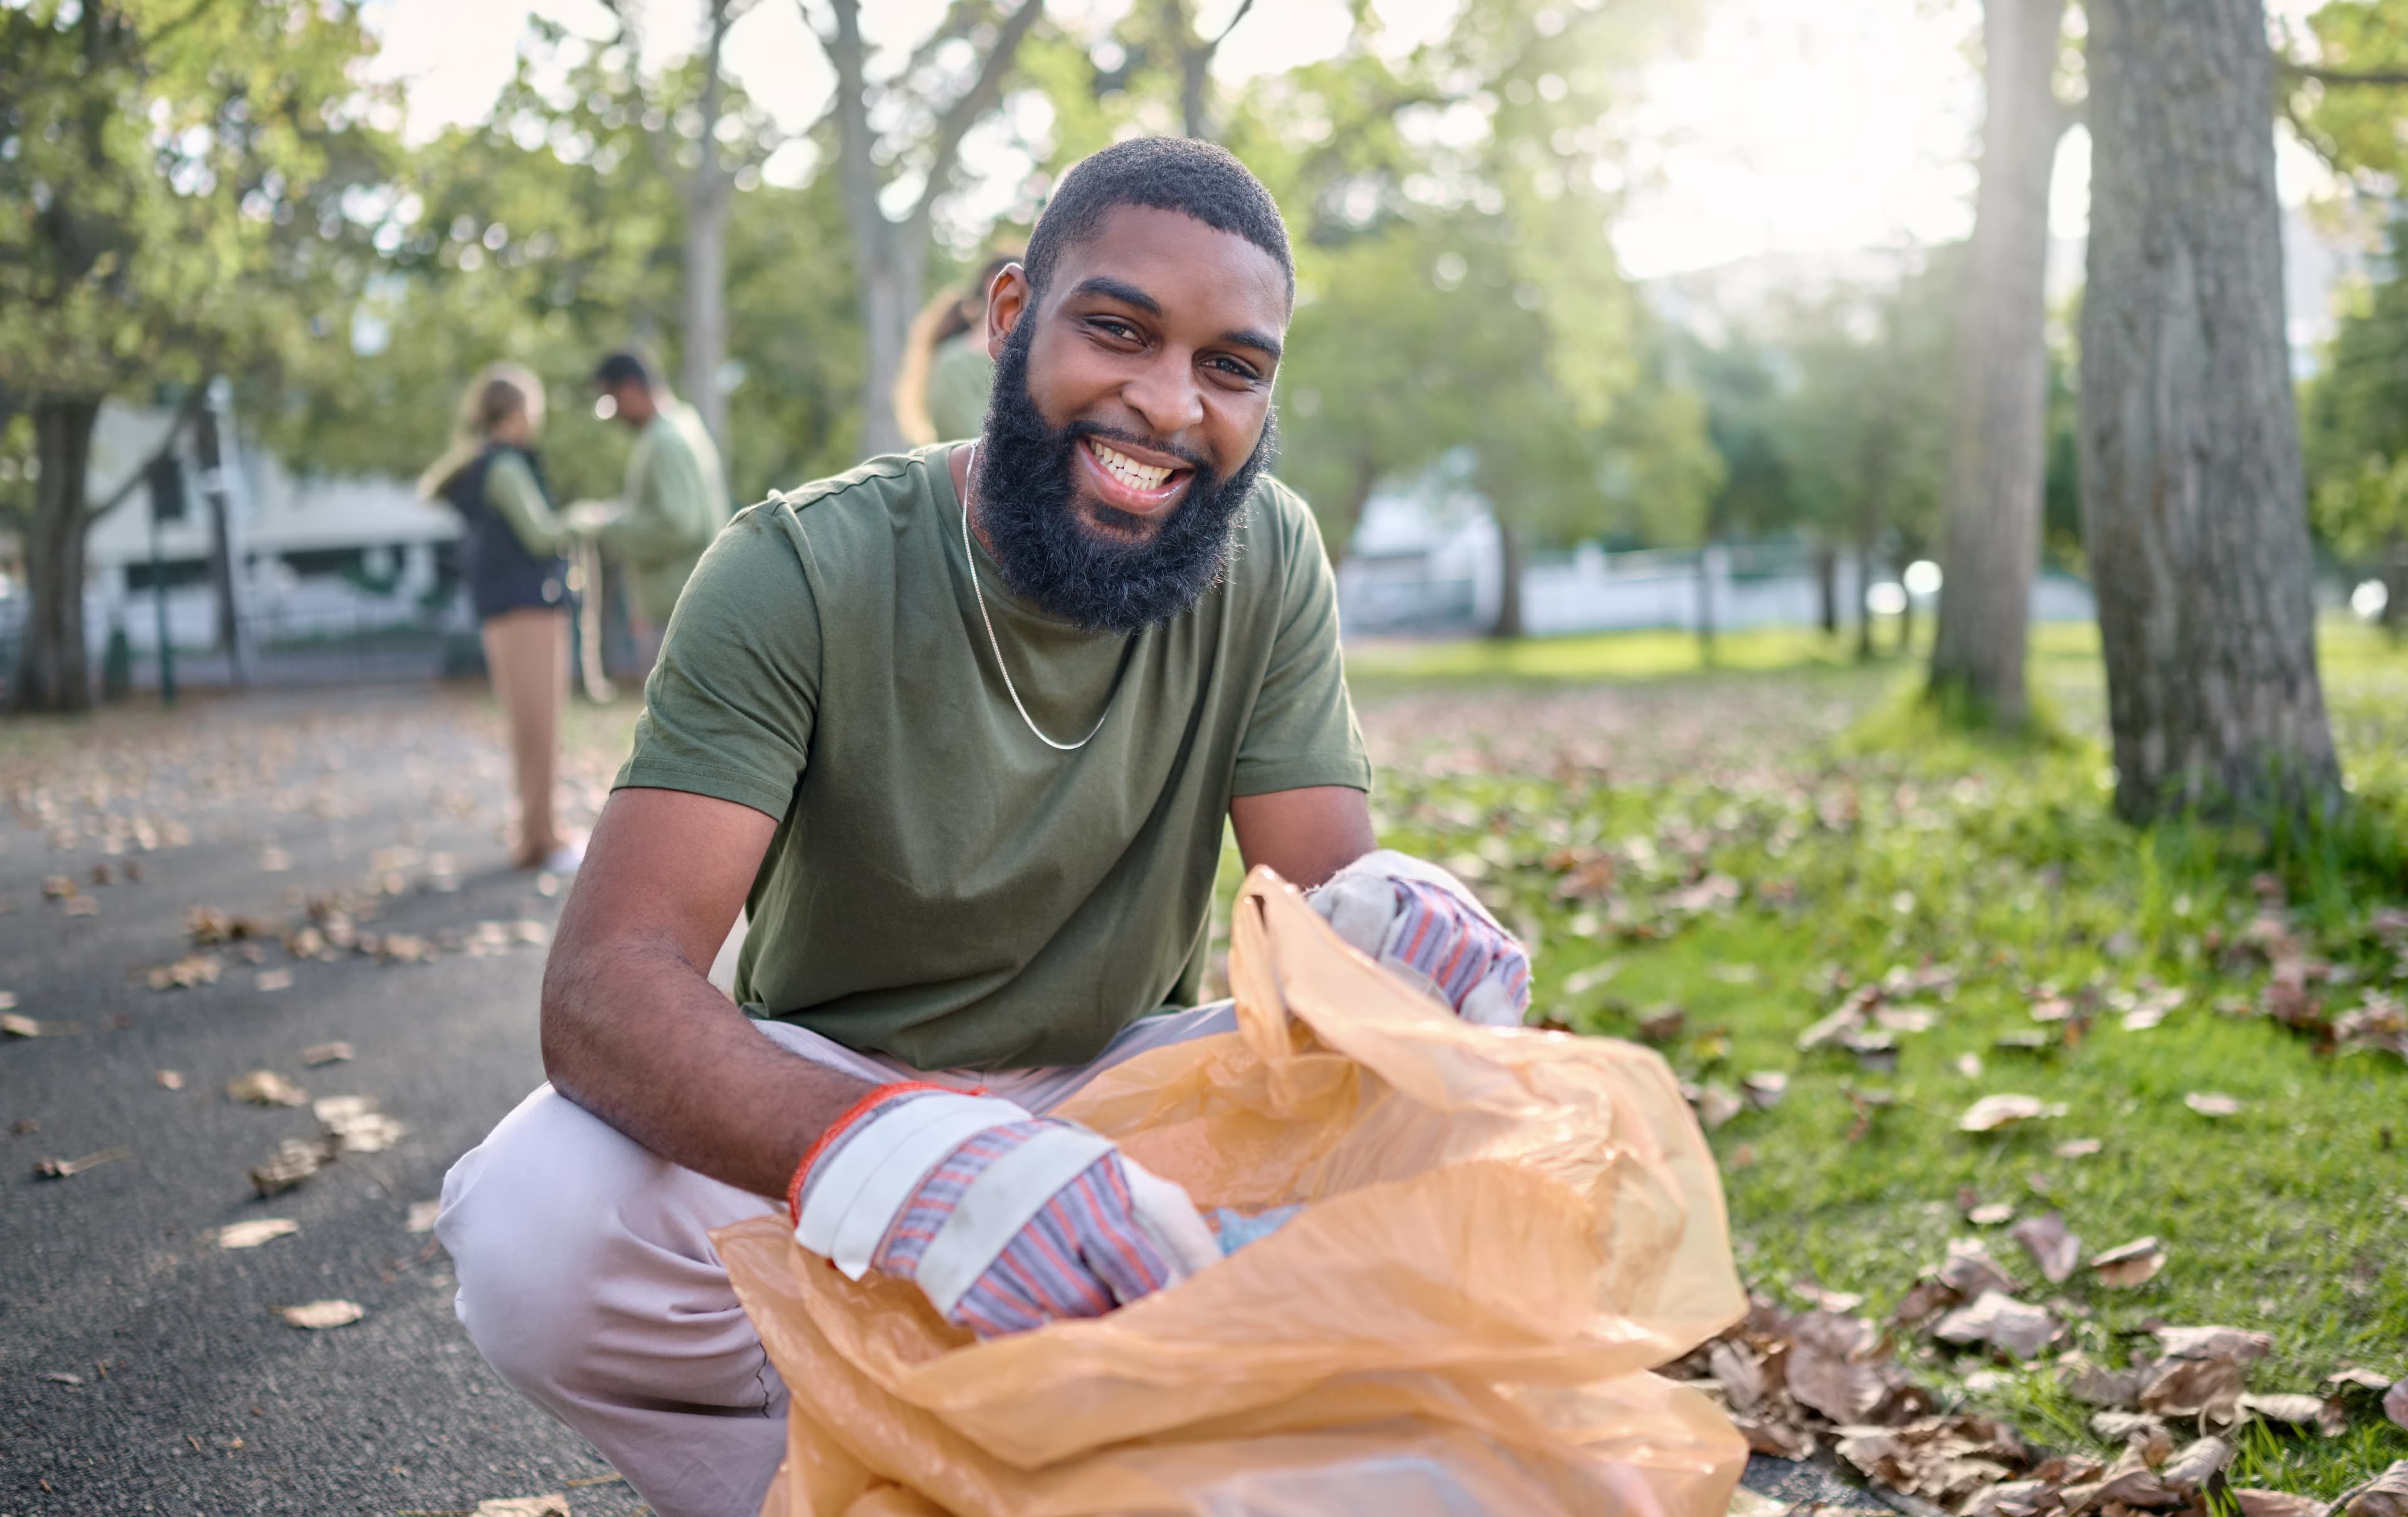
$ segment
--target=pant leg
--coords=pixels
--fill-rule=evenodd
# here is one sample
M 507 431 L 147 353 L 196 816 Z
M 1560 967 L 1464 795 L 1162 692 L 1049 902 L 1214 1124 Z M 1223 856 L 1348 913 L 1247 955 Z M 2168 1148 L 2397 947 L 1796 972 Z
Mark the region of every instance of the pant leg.
M 538 861 L 559 845 L 553 812 L 560 712 L 566 699 L 567 629 L 566 612 L 554 608 L 529 608 L 487 618 L 480 630 L 489 669 L 508 729 L 520 813 L 519 854 L 522 862 Z
M 436 1234 L 453 1258 L 459 1287 L 454 1309 L 480 1352 L 507 1382 L 589 1439 L 662 1517 L 752 1517 L 783 1455 L 787 1394 L 735 1295 L 708 1236 L 711 1229 L 779 1209 L 776 1204 L 659 1158 L 546 1085 L 532 1094 L 447 1174 Z M 874 1081 L 896 1078 L 889 1069 L 798 1028 L 764 1023 L 763 1030 L 794 1052 Z
M 508 1383 L 590 1440 L 662 1517 L 752 1517 L 783 1455 L 787 1390 L 765 1353 L 708 1237 L 711 1229 L 779 1209 L 777 1204 L 661 1159 L 545 1085 L 529 1096 L 446 1175 L 436 1235 L 452 1256 L 459 1285 L 454 1309 L 481 1353 Z M 1113 1064 L 1170 1043 L 1235 1028 L 1234 1009 L 1227 1002 L 1144 1019 L 1123 1031 L 1092 1065 L 984 1074 L 944 1072 L 944 1083 L 980 1084 L 1042 1112 Z M 875 1083 L 915 1076 L 896 1061 L 854 1052 L 797 1026 L 766 1022 L 759 1028 L 792 1052 Z

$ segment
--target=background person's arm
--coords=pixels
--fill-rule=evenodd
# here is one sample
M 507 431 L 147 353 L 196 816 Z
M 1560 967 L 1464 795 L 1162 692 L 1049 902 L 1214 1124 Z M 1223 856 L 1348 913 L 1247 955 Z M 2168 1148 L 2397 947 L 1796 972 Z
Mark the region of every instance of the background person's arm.
M 533 473 L 523 460 L 514 453 L 505 453 L 492 464 L 485 479 L 486 495 L 529 554 L 539 560 L 561 554 L 568 538 L 567 528 L 547 501 Z
M 781 1201 L 801 1157 L 819 1135 L 873 1087 L 790 1053 L 765 1036 L 706 979 L 710 964 L 735 920 L 776 827 L 774 820 L 749 807 L 704 795 L 635 787 L 613 793 L 594 830 L 585 860 L 563 913 L 544 978 L 540 1033 L 546 1073 L 560 1092 L 658 1155 L 747 1191 Z

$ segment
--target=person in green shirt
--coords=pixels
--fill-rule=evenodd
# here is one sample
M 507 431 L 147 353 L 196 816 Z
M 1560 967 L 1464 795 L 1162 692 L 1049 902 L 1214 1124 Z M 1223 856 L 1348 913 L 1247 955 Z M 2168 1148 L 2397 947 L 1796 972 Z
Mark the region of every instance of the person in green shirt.
M 641 662 L 649 669 L 679 597 L 705 550 L 729 517 L 729 500 L 716 447 L 697 413 L 669 392 L 641 358 L 624 351 L 609 354 L 596 368 L 594 380 L 608 414 L 636 432 L 621 499 L 601 509 L 587 502 L 570 510 L 572 523 L 595 533 L 605 550 L 623 565 L 630 591 L 630 622 Z
M 977 438 L 881 458 L 748 508 L 710 546 L 676 609 L 631 747 L 561 920 L 544 980 L 540 1033 L 550 1080 L 447 1176 L 437 1233 L 455 1264 L 463 1324 L 504 1379 L 589 1438 L 663 1517 L 753 1511 L 782 1457 L 787 1395 L 727 1283 L 710 1229 L 783 1209 L 800 1245 L 857 1279 L 872 1269 L 914 1283 L 938 1312 L 984 1337 L 1104 1312 L 1211 1265 L 1218 1243 L 1187 1195 L 1089 1129 L 1043 1114 L 1114 1062 L 1235 1024 L 1229 1004 L 1195 1007 L 1225 826 L 1244 858 L 1304 888 L 1342 937 L 1469 1019 L 1518 1023 L 1527 1004 L 1527 956 L 1457 880 L 1373 844 L 1369 763 L 1343 681 L 1332 573 L 1306 504 L 1263 472 L 1274 443 L 1270 397 L 1296 293 L 1285 226 L 1264 187 L 1226 150 L 1183 138 L 1141 138 L 1109 147 L 1066 175 L 985 313 L 996 385 Z M 740 908 L 750 912 L 730 1000 L 706 976 Z
M 894 393 L 896 421 L 905 439 L 916 445 L 977 436 L 983 422 L 996 366 L 987 350 L 985 316 L 988 291 L 1003 270 L 1018 261 L 1018 253 L 997 253 L 988 259 L 966 289 L 939 295 L 914 320 Z

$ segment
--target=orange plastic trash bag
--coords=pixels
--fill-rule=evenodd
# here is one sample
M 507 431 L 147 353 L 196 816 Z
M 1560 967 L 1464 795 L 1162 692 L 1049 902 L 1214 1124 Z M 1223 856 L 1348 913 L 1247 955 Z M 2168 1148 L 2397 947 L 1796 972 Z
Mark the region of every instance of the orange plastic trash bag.
M 939 1318 L 912 1285 L 872 1274 L 855 1283 L 796 1246 L 781 1218 L 754 1219 L 714 1235 L 736 1289 L 792 1394 L 787 1459 L 761 1517 L 1319 1517 L 1361 1512 L 1381 1516 L 1722 1517 L 1746 1454 L 1744 1440 L 1706 1396 L 1652 1375 L 1743 1314 L 1713 1158 L 1669 1068 L 1656 1053 L 1616 1040 L 1466 1025 L 1340 942 L 1289 885 L 1256 869 L 1235 908 L 1229 968 L 1240 1030 L 1151 1052 L 1103 1073 L 1056 1114 L 1092 1125 L 1209 1209 L 1304 1205 L 1288 1224 L 1183 1282 L 1108 1315 L 982 1342 Z

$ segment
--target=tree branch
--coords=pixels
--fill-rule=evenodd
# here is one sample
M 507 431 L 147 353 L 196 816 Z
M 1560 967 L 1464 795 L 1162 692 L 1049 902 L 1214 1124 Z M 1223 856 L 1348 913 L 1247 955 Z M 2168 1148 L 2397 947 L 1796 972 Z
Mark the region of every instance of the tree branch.
M 1229 21 L 1215 37 L 1211 39 L 1206 50 L 1208 57 L 1217 52 L 1220 46 L 1226 41 L 1229 36 L 1245 18 L 1254 7 L 1255 0 L 1240 0 L 1240 3 Z
M 208 380 L 205 380 L 189 388 L 160 443 L 105 500 L 86 508 L 82 521 L 86 528 L 124 502 L 160 462 L 171 455 L 182 434 L 197 416 L 207 398 Z
M 2408 71 L 2358 71 L 2336 69 L 2285 61 L 2278 65 L 2283 74 L 2296 80 L 2338 86 L 2359 86 L 2391 88 L 2408 87 Z
M 931 154 L 922 193 L 907 222 L 914 229 L 925 226 L 935 200 L 950 187 L 961 142 L 971 127 L 999 97 L 1002 80 L 1011 68 L 1017 49 L 1043 9 L 1042 0 L 1022 0 L 1017 9 L 1005 19 L 972 86 L 939 117 L 931 139 Z

